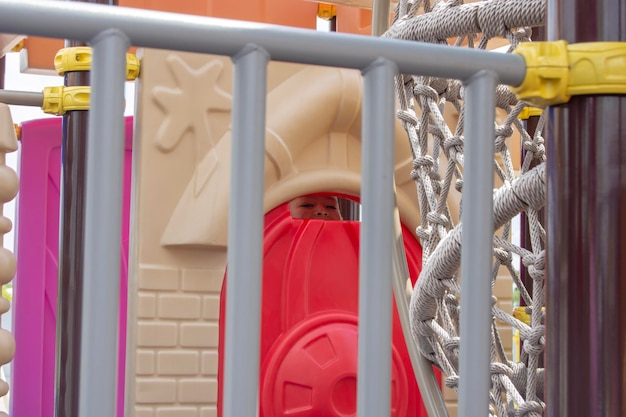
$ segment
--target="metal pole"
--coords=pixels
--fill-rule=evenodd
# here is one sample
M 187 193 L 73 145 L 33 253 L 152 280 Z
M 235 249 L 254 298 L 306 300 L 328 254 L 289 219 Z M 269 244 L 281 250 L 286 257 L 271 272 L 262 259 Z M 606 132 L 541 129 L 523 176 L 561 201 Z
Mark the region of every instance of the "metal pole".
M 459 369 L 460 384 L 459 393 L 459 410 L 462 415 L 488 415 L 490 378 L 490 352 L 492 243 L 494 226 L 493 211 L 493 192 L 494 176 L 493 167 L 495 130 L 494 125 L 495 91 L 497 83 L 497 77 L 493 72 L 482 70 L 466 81 L 465 96 L 465 151 L 462 220 L 461 295 L 463 302 L 463 311 L 461 315 L 460 334 L 461 342 Z
M 626 285 L 623 272 L 626 255 L 626 101 L 625 95 L 589 96 L 573 96 L 568 104 L 551 108 L 548 134 L 547 215 L 548 228 L 547 255 L 548 261 L 546 331 L 546 357 L 547 417 L 626 416 Z M 626 0 L 600 0 L 592 3 L 581 0 L 555 0 L 549 2 L 548 40 L 562 39 L 570 43 L 605 41 L 626 41 Z
M 380 36 L 389 28 L 390 12 L 390 0 L 373 0 L 372 25 L 372 36 Z
M 111 29 L 101 33 L 93 39 L 92 97 L 88 123 L 87 166 L 85 209 L 84 273 L 82 339 L 80 370 L 80 384 L 79 417 L 110 417 L 116 414 L 119 290 L 120 254 L 120 239 L 122 212 L 124 139 L 124 87 L 126 71 L 126 52 L 129 46 L 128 38 L 118 30 Z
M 80 359 L 83 283 L 84 279 L 83 268 L 84 230 L 85 178 L 87 158 L 86 149 L 87 145 L 88 111 L 72 111 L 63 116 L 63 127 L 61 177 L 58 270 L 58 286 L 56 327 L 56 353 L 55 416 L 60 417 L 78 414 L 79 398 Z M 63 80 L 66 86 L 90 85 L 89 72 L 67 72 Z M 83 46 L 83 43 L 68 41 L 65 46 Z
M 364 70 L 363 105 L 362 172 L 362 186 L 361 190 L 363 210 L 360 251 L 359 314 L 357 403 L 358 417 L 390 416 L 391 379 L 392 267 L 392 257 L 394 241 L 394 211 L 395 207 L 394 190 L 394 79 L 398 69 L 389 61 L 380 58 Z
M 263 215 L 265 116 L 267 65 L 270 57 L 265 51 L 253 45 L 248 45 L 233 58 L 234 69 L 230 195 L 228 229 L 228 277 L 226 289 L 225 368 L 223 405 L 224 417 L 256 416 L 258 407 L 258 395 L 262 270 Z
M 81 331 L 83 296 L 83 284 L 85 277 L 83 272 L 85 213 L 87 147 L 88 111 L 68 111 L 63 117 L 62 154 L 61 174 L 58 269 L 57 326 L 55 384 L 55 399 L 54 412 L 56 417 L 75 416 L 79 411 Z M 90 71 L 67 71 L 64 76 L 64 86 L 90 86 Z M 86 42 L 66 40 L 65 48 L 86 46 Z M 108 4 L 116 4 L 108 0 L 92 0 L 91 3 Z
M 0 102 L 12 105 L 30 106 L 41 107 L 43 104 L 43 93 L 21 91 L 5 90 L 0 90 Z
M 518 86 L 523 80 L 526 72 L 525 61 L 521 56 L 464 48 L 452 48 L 442 45 L 403 41 L 393 39 L 336 33 L 330 33 L 272 25 L 120 7 L 107 7 L 102 5 L 71 2 L 28 0 L 1 0 L 0 5 L 0 28 L 9 33 L 20 33 L 50 37 L 65 37 L 70 34 L 77 40 L 87 40 L 109 27 L 116 27 L 128 36 L 132 45 L 136 46 L 233 56 L 252 40 L 270 54 L 272 60 L 359 69 L 365 68 L 377 57 L 385 58 L 395 63 L 400 73 L 417 74 L 446 78 L 465 79 L 484 68 L 488 68 L 498 75 L 501 83 Z M 428 59 L 415 59 L 416 56 L 427 56 Z

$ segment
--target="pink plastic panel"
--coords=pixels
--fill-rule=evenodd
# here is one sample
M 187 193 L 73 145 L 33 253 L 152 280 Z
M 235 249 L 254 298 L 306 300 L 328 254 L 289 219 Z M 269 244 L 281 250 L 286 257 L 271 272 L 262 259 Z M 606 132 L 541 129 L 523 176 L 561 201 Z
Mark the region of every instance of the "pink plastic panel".
M 55 354 L 58 267 L 60 186 L 62 124 L 60 117 L 26 122 L 22 126 L 21 150 L 19 171 L 20 181 L 16 227 L 17 243 L 16 247 L 17 271 L 14 282 L 13 329 L 16 341 L 16 351 L 13 363 L 11 390 L 11 417 L 52 417 L 54 412 Z M 130 198 L 131 170 L 132 118 L 126 118 L 125 132 L 124 191 L 120 301 L 118 388 L 117 415 L 121 417 L 123 413 L 126 330 L 129 208 Z

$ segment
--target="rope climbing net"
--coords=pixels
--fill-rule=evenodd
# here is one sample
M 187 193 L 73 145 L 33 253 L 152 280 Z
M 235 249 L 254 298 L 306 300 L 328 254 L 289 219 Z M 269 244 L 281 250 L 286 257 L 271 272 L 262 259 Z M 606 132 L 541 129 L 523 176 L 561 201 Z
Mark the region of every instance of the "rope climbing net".
M 500 308 L 496 297 L 492 295 L 490 416 L 541 416 L 543 409 L 543 371 L 540 358 L 544 347 L 544 297 L 545 233 L 540 213 L 545 201 L 545 151 L 542 134 L 545 116 L 540 115 L 533 130 L 519 118 L 529 104 L 517 100 L 507 86 L 497 86 L 494 166 L 496 185 L 494 196 L 493 268 L 491 276 L 492 288 L 506 275 L 511 277 L 526 308 L 518 314 Z M 416 184 L 422 224 L 415 230 L 423 247 L 423 269 L 411 296 L 409 313 L 412 333 L 420 353 L 443 371 L 445 385 L 457 391 L 459 382 L 458 369 L 460 337 L 460 262 L 462 225 L 459 221 L 462 207 L 464 148 L 464 89 L 461 81 L 403 74 L 396 77 L 396 90 L 399 103 L 398 117 L 407 133 L 414 158 L 412 176 Z M 396 6 L 393 26 L 382 36 L 401 39 L 486 49 L 493 38 L 507 39 L 510 53 L 521 42 L 530 41 L 531 27 L 543 25 L 545 5 L 543 0 L 490 0 L 466 4 L 459 1 L 401 0 Z M 524 247 L 512 241 L 512 220 L 521 212 L 527 220 L 531 244 Z M 522 349 L 519 355 L 506 352 L 500 330 L 503 324 L 519 331 Z M 515 169 L 510 147 L 514 140 L 521 141 L 523 154 L 519 169 Z M 530 279 L 522 283 L 520 268 Z M 529 320 L 519 319 L 524 312 L 530 316 Z

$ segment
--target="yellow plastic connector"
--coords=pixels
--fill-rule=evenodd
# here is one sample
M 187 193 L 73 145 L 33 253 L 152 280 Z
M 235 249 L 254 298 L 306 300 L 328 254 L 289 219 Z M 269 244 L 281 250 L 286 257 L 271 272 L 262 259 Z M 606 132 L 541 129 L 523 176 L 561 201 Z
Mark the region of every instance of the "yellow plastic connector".
M 532 324 L 531 323 L 531 317 L 527 312 L 527 307 L 524 306 L 514 307 L 512 315 L 517 319 L 523 322 L 528 325 Z M 542 307 L 542 312 L 545 312 L 545 307 Z
M 52 87 L 45 87 L 43 91 L 43 97 L 44 97 L 42 109 L 45 113 L 59 115 L 57 116 L 64 115 L 67 111 L 78 110 L 89 110 L 90 100 L 90 86 L 75 86 L 71 87 L 63 86 L 54 86 Z
M 332 20 L 336 15 L 337 13 L 335 4 L 318 3 L 317 16 L 318 17 L 325 20 Z
M 92 47 L 72 47 L 70 48 L 64 48 L 58 51 L 54 59 L 55 69 L 59 75 L 63 75 L 67 72 L 82 71 L 89 71 L 92 66 Z M 138 77 L 140 70 L 140 61 L 135 55 L 128 53 L 126 55 L 126 80 L 131 81 Z
M 540 107 L 568 102 L 572 95 L 626 94 L 626 42 L 600 42 L 569 44 L 563 40 L 553 42 L 537 42 L 520 44 L 514 53 L 521 55 L 525 59 L 527 69 L 525 78 L 521 85 L 512 89 L 519 99 Z
M 54 65 L 58 75 L 63 75 L 67 72 L 84 71 L 88 71 L 91 69 L 92 61 L 92 47 L 76 47 L 64 48 L 58 51 L 54 59 Z
M 23 49 L 25 44 L 24 39 L 22 39 L 16 43 L 11 49 L 11 52 L 19 52 Z
M 14 128 L 17 140 L 20 141 L 21 139 L 22 128 L 21 127 L 19 124 L 14 124 Z
M 530 117 L 535 116 L 541 116 L 543 109 L 536 107 L 524 107 L 518 116 L 518 119 L 523 120 L 528 120 Z

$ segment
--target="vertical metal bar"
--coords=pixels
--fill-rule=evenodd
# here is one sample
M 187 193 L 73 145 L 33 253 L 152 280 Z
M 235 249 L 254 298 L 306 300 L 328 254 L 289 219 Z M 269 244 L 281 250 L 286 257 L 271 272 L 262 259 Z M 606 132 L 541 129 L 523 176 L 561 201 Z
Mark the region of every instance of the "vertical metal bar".
M 390 415 L 391 377 L 392 260 L 394 240 L 394 210 L 395 206 L 393 177 L 394 171 L 394 77 L 397 71 L 396 65 L 389 61 L 380 58 L 364 70 L 363 107 L 362 176 L 361 200 L 363 205 L 363 216 L 361 228 L 359 300 L 358 370 L 357 391 L 357 414 L 361 417 Z
M 493 163 L 494 153 L 495 91 L 498 77 L 491 71 L 480 71 L 466 81 L 465 96 L 465 152 L 462 220 L 461 296 L 463 303 L 463 314 L 461 314 L 461 341 L 459 372 L 460 379 L 459 408 L 464 415 L 488 415 L 490 376 L 490 338 L 492 246 L 494 224 L 493 215 L 493 190 L 494 178 Z
M 389 28 L 390 14 L 390 0 L 373 0 L 372 25 L 372 36 L 380 36 Z
M 256 416 L 257 411 L 259 364 L 261 300 L 263 219 L 265 112 L 268 53 L 253 45 L 248 45 L 240 53 L 233 57 L 234 67 L 231 175 L 228 229 L 228 275 L 226 301 L 225 364 L 223 407 L 225 417 Z
M 61 202 L 59 226 L 58 285 L 56 329 L 57 340 L 55 376 L 55 394 L 54 415 L 60 417 L 71 415 L 78 415 L 79 410 L 81 330 L 84 276 L 83 271 L 84 228 L 85 224 L 84 214 L 86 178 L 86 154 L 88 123 L 88 111 L 69 111 L 63 118 L 61 181 L 60 198 Z M 90 86 L 90 71 L 67 71 L 64 77 L 64 86 Z M 66 40 L 65 47 L 85 46 L 85 42 Z M 109 0 L 70 0 L 73 1 L 112 4 Z
M 124 144 L 124 86 L 126 70 L 126 51 L 130 45 L 127 37 L 119 30 L 111 29 L 98 34 L 92 41 L 93 55 L 91 106 L 88 123 L 87 165 L 85 211 L 84 273 L 83 294 L 83 310 L 79 408 L 79 417 L 113 417 L 116 411 L 118 332 L 120 254 L 120 236 L 121 230 Z
M 551 107 L 549 115 L 547 179 L 547 265 L 546 364 L 547 417 L 626 416 L 626 283 L 623 270 L 626 257 L 626 95 L 576 95 L 565 105 Z M 583 0 L 550 0 L 549 41 L 561 39 L 569 43 L 626 41 L 626 0 L 602 0 L 590 3 Z
M 58 417 L 78 414 L 80 365 L 81 329 L 83 298 L 84 219 L 86 156 L 88 122 L 88 112 L 81 110 L 68 112 L 63 118 L 62 150 L 59 233 L 57 313 L 56 344 L 55 395 L 54 414 Z M 89 72 L 72 72 L 65 73 L 65 86 L 86 86 L 90 84 Z M 85 44 L 69 42 L 67 46 L 79 46 Z

